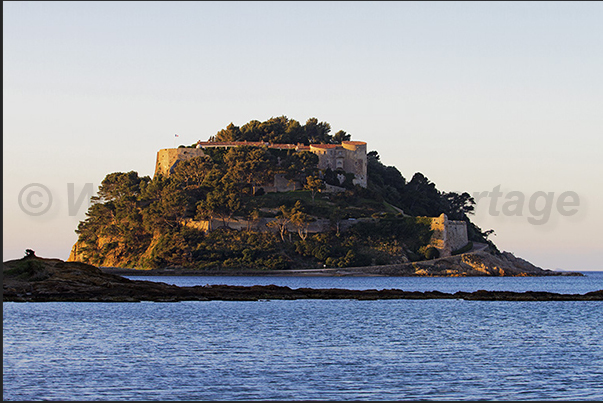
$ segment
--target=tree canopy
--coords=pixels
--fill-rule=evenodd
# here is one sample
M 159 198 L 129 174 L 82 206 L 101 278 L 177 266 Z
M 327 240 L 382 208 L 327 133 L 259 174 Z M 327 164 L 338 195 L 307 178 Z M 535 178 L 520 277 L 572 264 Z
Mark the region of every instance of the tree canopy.
M 232 122 L 225 128 L 217 132 L 214 136 L 210 137 L 209 141 L 221 142 L 240 141 L 258 141 L 281 144 L 302 144 L 306 145 L 319 143 L 324 144 L 337 144 L 351 139 L 351 135 L 340 129 L 335 135 L 331 135 L 331 125 L 326 122 L 321 122 L 315 117 L 309 118 L 304 125 L 294 119 L 290 119 L 285 116 L 278 117 L 273 117 L 263 122 L 257 120 L 253 120 L 240 127 L 236 126 Z

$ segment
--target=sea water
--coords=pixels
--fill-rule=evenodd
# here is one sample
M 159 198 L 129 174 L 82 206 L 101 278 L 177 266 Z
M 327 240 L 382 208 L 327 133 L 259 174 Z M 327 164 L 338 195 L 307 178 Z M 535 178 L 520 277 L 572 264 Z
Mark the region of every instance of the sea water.
M 437 291 L 449 293 L 454 293 L 458 291 L 471 292 L 479 290 L 524 292 L 529 291 L 542 291 L 560 293 L 576 293 L 580 294 L 603 289 L 603 272 L 584 272 L 586 276 L 508 277 L 398 277 L 375 276 L 367 277 L 345 276 L 340 277 L 266 276 L 124 276 L 130 279 L 162 282 L 179 286 L 189 286 L 213 284 L 221 284 L 246 286 L 271 284 L 293 288 L 338 288 L 362 290 L 371 289 L 401 289 L 407 291 Z
M 439 300 L 384 300 L 366 301 L 344 300 L 272 300 L 268 301 L 149 303 L 3 303 L 3 400 L 409 400 L 427 399 L 556 400 L 603 400 L 603 301 L 556 301 L 538 302 Z M 603 273 L 586 273 L 586 277 L 492 278 L 449 278 L 321 277 L 198 277 L 160 278 L 155 280 L 185 285 L 208 284 L 274 284 L 295 287 L 371 289 L 398 288 L 407 290 L 474 291 L 478 289 L 520 291 L 525 290 L 579 293 L 603 289 Z

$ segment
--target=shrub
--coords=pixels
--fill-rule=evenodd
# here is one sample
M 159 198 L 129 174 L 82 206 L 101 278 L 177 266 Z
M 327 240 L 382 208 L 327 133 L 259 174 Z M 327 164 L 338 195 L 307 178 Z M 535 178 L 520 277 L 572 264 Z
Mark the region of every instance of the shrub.
M 425 249 L 424 255 L 426 260 L 436 259 L 440 257 L 440 251 L 433 247 L 434 246 L 428 246 L 430 247 L 426 248 Z
M 318 246 L 312 250 L 312 255 L 316 258 L 321 261 L 323 261 L 329 257 L 330 251 L 331 253 L 330 248 L 326 245 L 322 245 Z
M 50 277 L 50 273 L 46 269 L 43 263 L 39 261 L 25 258 L 20 261 L 16 263 L 14 267 L 4 271 L 4 274 L 12 277 L 16 277 L 23 280 L 35 281 L 39 281 L 44 280 Z
M 424 258 L 428 260 L 439 258 L 440 255 L 439 250 L 432 246 L 424 246 L 419 249 L 419 253 L 423 254 Z
M 337 259 L 332 257 L 328 257 L 325 262 L 326 266 L 331 267 L 333 267 L 337 265 Z

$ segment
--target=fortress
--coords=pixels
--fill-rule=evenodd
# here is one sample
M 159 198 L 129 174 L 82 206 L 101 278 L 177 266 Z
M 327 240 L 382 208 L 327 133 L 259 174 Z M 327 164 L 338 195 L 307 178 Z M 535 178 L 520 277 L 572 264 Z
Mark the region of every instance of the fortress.
M 353 183 L 366 188 L 367 184 L 367 143 L 360 141 L 344 141 L 340 144 L 312 144 L 308 145 L 298 144 L 280 144 L 261 142 L 204 142 L 198 141 L 195 148 L 176 148 L 162 149 L 158 151 L 156 160 L 155 175 L 159 173 L 165 176 L 169 176 L 179 161 L 205 155 L 203 150 L 207 148 L 226 148 L 243 146 L 264 147 L 273 149 L 292 150 L 299 152 L 306 151 L 314 153 L 319 157 L 318 168 L 323 171 L 329 168 L 333 170 L 342 169 L 346 172 L 354 174 Z M 274 187 L 278 192 L 281 188 L 276 182 Z
M 344 141 L 340 144 L 280 144 L 261 142 L 249 142 L 245 141 L 233 142 L 204 142 L 198 141 L 195 148 L 171 148 L 159 150 L 157 154 L 155 175 L 160 174 L 168 177 L 173 171 L 178 162 L 192 158 L 205 155 L 204 148 L 227 148 L 243 146 L 264 147 L 275 149 L 313 152 L 319 159 L 317 168 L 323 171 L 329 168 L 333 170 L 342 169 L 346 172 L 354 174 L 353 183 L 365 188 L 367 187 L 367 143 L 360 141 Z M 468 244 L 467 222 L 450 220 L 444 213 L 437 217 L 430 217 L 433 233 L 430 244 L 438 250 L 441 257 L 451 256 L 452 252 L 461 248 Z M 296 190 L 296 184 L 292 184 L 280 175 L 275 175 L 274 184 L 268 184 L 264 187 L 266 192 L 278 192 Z M 321 232 L 327 227 L 321 222 L 316 222 L 309 232 Z M 212 226 L 208 223 L 199 223 L 194 224 L 204 226 L 202 230 L 207 230 Z M 242 228 L 249 224 L 244 221 L 237 220 Z M 234 222 L 229 225 L 237 226 Z
M 451 256 L 453 251 L 460 249 L 468 244 L 468 239 L 467 226 L 465 221 L 461 221 L 449 220 L 447 216 L 443 213 L 438 217 L 431 217 L 431 228 L 433 232 L 430 245 L 438 249 L 441 257 Z

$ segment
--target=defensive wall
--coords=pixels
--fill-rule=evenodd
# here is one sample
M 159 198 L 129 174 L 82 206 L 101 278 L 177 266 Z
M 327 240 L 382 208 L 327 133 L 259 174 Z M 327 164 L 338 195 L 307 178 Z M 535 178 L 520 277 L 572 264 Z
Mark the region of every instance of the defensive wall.
M 157 152 L 155 174 L 160 173 L 165 176 L 169 176 L 173 171 L 177 163 L 180 161 L 196 157 L 205 155 L 202 149 L 190 148 L 170 148 L 166 149 L 162 149 Z
M 431 217 L 431 228 L 433 232 L 430 245 L 438 249 L 441 257 L 451 256 L 452 252 L 461 248 L 468 244 L 468 239 L 467 226 L 465 221 L 448 220 L 447 216 L 443 213 L 438 217 Z
M 266 193 L 273 192 L 285 192 L 299 190 L 303 189 L 303 185 L 299 181 L 287 179 L 284 174 L 276 174 L 274 177 L 274 184 L 265 184 L 261 186 Z
M 234 217 L 229 219 L 223 220 L 219 218 L 215 218 L 210 221 L 206 220 L 183 219 L 182 225 L 200 230 L 207 233 L 210 229 L 210 224 L 212 230 L 225 227 L 236 230 L 273 231 L 278 231 L 274 228 L 270 227 L 269 223 L 277 219 L 275 218 L 264 217 L 254 221 L 250 221 L 246 220 L 242 217 Z M 309 222 L 306 229 L 307 233 L 318 233 L 328 231 L 333 225 L 331 220 L 322 218 Z M 372 218 L 362 218 L 358 219 L 352 219 L 342 220 L 339 225 L 341 231 L 345 231 L 351 226 L 363 221 L 372 221 Z M 297 233 L 297 227 L 289 222 L 286 226 L 288 231 L 292 233 Z
M 353 183 L 367 188 L 367 142 L 355 141 L 345 141 L 340 144 L 313 144 L 309 145 L 297 144 L 279 144 L 263 142 L 204 142 L 198 141 L 195 148 L 180 148 L 160 149 L 157 154 L 155 174 L 160 173 L 165 176 L 169 176 L 179 161 L 205 155 L 203 148 L 226 148 L 244 146 L 265 147 L 275 149 L 301 151 L 309 151 L 319 156 L 318 168 L 323 171 L 329 168 L 333 170 L 340 168 L 349 173 L 354 173 Z M 295 183 L 284 183 L 283 178 L 275 178 L 274 186 L 266 186 L 265 191 L 284 191 L 300 189 L 300 185 Z
M 367 188 L 367 146 L 366 142 L 354 141 L 345 141 L 340 144 L 310 144 L 309 151 L 319 156 L 318 168 L 322 170 L 330 169 L 335 170 L 340 168 L 349 173 L 353 173 L 355 176 L 353 183 Z
M 466 222 L 462 221 L 449 220 L 445 214 L 442 214 L 438 217 L 426 217 L 431 219 L 431 229 L 434 231 L 431 238 L 430 245 L 438 249 L 441 258 L 451 256 L 453 251 L 460 249 L 468 244 L 468 239 Z M 240 230 L 273 231 L 277 231 L 268 224 L 276 218 L 263 218 L 253 221 L 246 220 L 242 217 L 232 217 L 234 218 L 224 220 L 217 218 L 210 220 L 201 220 L 185 219 L 182 224 L 205 232 L 226 226 L 231 229 Z M 333 223 L 328 219 L 317 219 L 307 224 L 307 233 L 314 233 L 325 232 L 333 227 Z M 358 219 L 352 219 L 342 220 L 339 225 L 341 231 L 345 231 L 352 226 L 360 222 L 374 221 L 374 218 L 362 218 Z M 297 231 L 297 227 L 290 222 L 287 226 L 288 231 L 294 233 Z

